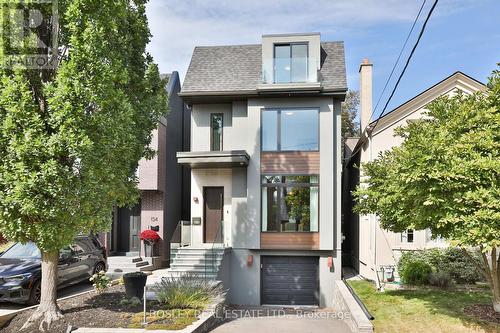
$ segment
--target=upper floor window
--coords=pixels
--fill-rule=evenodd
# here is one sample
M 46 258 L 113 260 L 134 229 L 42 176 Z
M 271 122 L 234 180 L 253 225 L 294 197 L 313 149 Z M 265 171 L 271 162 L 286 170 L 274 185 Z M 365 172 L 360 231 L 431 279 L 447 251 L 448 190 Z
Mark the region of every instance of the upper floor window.
M 211 135 L 210 142 L 210 151 L 223 151 L 223 113 L 212 113 L 210 116 Z
M 274 109 L 272 110 L 262 110 L 262 116 L 261 137 L 262 151 L 315 151 L 319 150 L 319 109 Z
M 274 44 L 274 83 L 283 83 L 306 82 L 308 81 L 308 43 L 292 43 L 290 44 Z
M 402 233 L 401 234 L 401 242 L 404 243 L 413 243 L 414 241 L 414 230 L 412 229 L 408 229 Z

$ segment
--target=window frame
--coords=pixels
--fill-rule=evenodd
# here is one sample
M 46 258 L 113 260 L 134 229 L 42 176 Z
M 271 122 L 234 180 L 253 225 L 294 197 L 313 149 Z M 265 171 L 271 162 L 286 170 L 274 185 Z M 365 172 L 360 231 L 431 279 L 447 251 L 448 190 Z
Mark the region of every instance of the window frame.
M 415 241 L 415 230 L 413 229 L 406 229 L 405 231 L 401 233 L 401 243 L 408 244 L 413 244 Z M 409 234 L 411 234 L 411 241 L 409 241 Z
M 320 152 L 320 140 L 321 136 L 320 131 L 320 107 L 285 107 L 283 108 L 262 108 L 260 118 L 260 151 L 264 153 L 277 153 L 300 152 Z M 282 124 L 281 113 L 284 111 L 295 111 L 303 110 L 312 111 L 317 111 L 317 149 L 311 150 L 281 150 L 281 136 Z M 263 118 L 262 116 L 263 112 L 268 112 L 271 111 L 276 111 L 277 115 L 276 144 L 277 150 L 263 150 Z
M 224 124 L 224 114 L 220 112 L 215 112 L 217 113 L 210 113 L 210 151 L 219 151 L 223 151 L 223 144 L 224 130 L 223 132 Z M 220 116 L 221 118 L 221 123 L 220 144 L 220 148 L 219 150 L 215 150 L 214 147 L 214 136 L 213 117 Z
M 280 84 L 301 83 L 306 83 L 309 75 L 309 42 L 305 41 L 298 41 L 296 42 L 292 42 L 274 43 L 273 46 L 273 84 Z M 292 81 L 293 74 L 292 76 L 293 67 L 291 62 L 292 56 L 292 45 L 305 45 L 306 47 L 307 60 L 306 61 L 306 81 Z M 288 46 L 289 48 L 290 69 L 289 82 L 276 82 L 276 46 Z
M 294 234 L 303 233 L 319 233 L 321 229 L 320 228 L 320 213 L 321 209 L 320 204 L 320 174 L 306 174 L 284 173 L 274 174 L 270 173 L 260 174 L 260 187 L 259 192 L 261 204 L 260 217 L 260 233 L 271 233 L 275 234 L 280 233 L 296 233 Z M 317 194 L 318 192 L 317 214 L 318 220 L 318 231 L 297 231 L 265 230 L 267 231 L 262 230 L 263 223 L 263 219 L 262 215 L 264 202 L 262 194 L 262 189 L 270 187 L 295 187 L 310 188 L 314 187 L 318 189 Z M 275 183 L 264 183 L 263 181 L 264 177 L 268 177 L 269 176 L 283 177 L 296 176 L 302 176 L 317 177 L 317 183 L 289 183 L 285 182 Z M 280 205 L 281 199 L 281 195 L 279 191 L 277 193 L 277 204 Z M 280 219 L 280 213 L 276 214 L 276 220 L 275 222 L 278 226 Z

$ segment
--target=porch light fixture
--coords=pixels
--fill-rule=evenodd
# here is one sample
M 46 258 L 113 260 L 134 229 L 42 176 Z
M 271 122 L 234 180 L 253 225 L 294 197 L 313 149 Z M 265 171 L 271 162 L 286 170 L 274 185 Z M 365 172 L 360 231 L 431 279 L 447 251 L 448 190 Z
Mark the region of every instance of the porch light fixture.
M 333 268 L 333 257 L 329 256 L 327 259 L 327 264 L 328 268 L 331 268 L 329 269 Z
M 193 197 L 193 199 L 194 203 L 198 204 L 199 202 L 199 201 L 198 197 Z

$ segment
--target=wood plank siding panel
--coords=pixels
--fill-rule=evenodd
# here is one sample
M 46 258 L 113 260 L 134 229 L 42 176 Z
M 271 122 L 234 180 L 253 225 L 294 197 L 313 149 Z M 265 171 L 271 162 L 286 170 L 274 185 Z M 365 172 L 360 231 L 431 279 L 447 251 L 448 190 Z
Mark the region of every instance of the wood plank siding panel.
M 319 233 L 317 232 L 299 233 L 301 232 L 283 232 L 277 233 L 267 232 L 265 233 L 261 233 L 261 249 L 268 249 L 291 250 L 315 250 L 319 249 Z
M 320 166 L 320 152 L 261 152 L 261 173 L 278 174 L 319 174 Z

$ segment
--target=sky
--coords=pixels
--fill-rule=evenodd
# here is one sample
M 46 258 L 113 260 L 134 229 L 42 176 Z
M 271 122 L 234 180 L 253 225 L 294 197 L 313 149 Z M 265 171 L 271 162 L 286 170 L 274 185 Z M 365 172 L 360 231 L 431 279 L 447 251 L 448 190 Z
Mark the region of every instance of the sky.
M 148 50 L 157 62 L 162 73 L 178 71 L 182 81 L 186 73 L 194 46 L 245 44 L 261 43 L 262 34 L 279 33 L 320 32 L 322 41 L 345 41 L 346 69 L 349 89 L 358 90 L 359 82 L 359 65 L 364 57 L 373 62 L 373 98 L 374 107 L 380 97 L 380 104 L 373 118 L 380 114 L 386 102 L 426 16 L 435 0 L 427 0 L 417 25 L 385 94 L 381 96 L 383 88 L 423 1 L 419 0 L 236 0 L 150 0 L 147 6 L 147 14 L 152 35 Z M 500 60 L 500 0 L 440 0 L 427 26 L 426 30 L 403 78 L 386 111 L 388 112 L 456 71 L 461 71 L 482 82 L 487 82 L 487 78 Z

